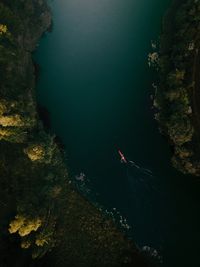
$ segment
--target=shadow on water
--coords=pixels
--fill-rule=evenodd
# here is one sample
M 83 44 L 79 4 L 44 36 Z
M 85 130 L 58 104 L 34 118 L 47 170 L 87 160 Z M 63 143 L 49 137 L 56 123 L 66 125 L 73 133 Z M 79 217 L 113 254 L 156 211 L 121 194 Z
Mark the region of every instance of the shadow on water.
M 52 3 L 54 18 L 53 32 L 44 36 L 35 55 L 35 60 L 41 65 L 38 83 L 38 98 L 41 105 L 47 107 L 51 115 L 51 123 L 52 131 L 61 138 L 66 150 L 67 163 L 70 167 L 74 176 L 82 172 L 86 174 L 89 181 L 86 185 L 89 189 L 93 199 L 109 210 L 117 209 L 127 221 L 130 226 L 129 235 L 137 242 L 140 247 L 155 247 L 163 256 L 163 267 L 199 267 L 200 217 L 199 209 L 200 205 L 200 182 L 190 177 L 186 177 L 175 171 L 170 164 L 170 153 L 167 142 L 160 135 L 157 125 L 153 119 L 150 96 L 152 94 L 151 85 L 154 81 L 155 76 L 147 65 L 147 56 L 151 48 L 151 40 L 155 40 L 160 33 L 162 17 L 171 0 L 125 0 L 57 0 Z M 116 150 L 116 143 L 139 166 L 145 169 L 121 165 Z M 154 175 L 147 175 L 148 171 L 144 168 L 150 169 Z M 80 179 L 79 184 L 83 186 Z

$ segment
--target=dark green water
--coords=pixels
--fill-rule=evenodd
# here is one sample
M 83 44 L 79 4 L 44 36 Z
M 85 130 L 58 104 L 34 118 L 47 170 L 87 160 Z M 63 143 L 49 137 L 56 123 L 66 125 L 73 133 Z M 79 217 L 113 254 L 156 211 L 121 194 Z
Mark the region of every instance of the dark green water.
M 151 48 L 150 42 L 158 37 L 161 27 L 161 20 L 170 0 L 57 0 L 51 4 L 54 16 L 54 25 L 53 32 L 45 36 L 41 41 L 35 57 L 41 68 L 38 86 L 38 97 L 41 104 L 47 107 L 50 112 L 53 132 L 60 136 L 66 147 L 66 152 L 69 166 L 73 175 L 83 172 L 90 181 L 89 186 L 96 201 L 105 206 L 109 211 L 115 208 L 125 217 L 132 228 L 128 233 L 141 247 L 147 245 L 155 248 L 162 254 L 164 266 L 171 267 L 175 266 L 200 267 L 198 247 L 200 239 L 200 217 L 199 213 L 200 199 L 200 182 L 192 178 L 182 176 L 170 167 L 170 153 L 167 143 L 160 135 L 153 119 L 150 96 L 152 92 L 151 86 L 154 75 L 147 65 L 147 56 Z M 153 173 L 152 177 L 144 174 L 136 168 L 121 164 L 117 152 L 119 147 L 129 159 L 135 161 L 139 166 L 150 169 Z

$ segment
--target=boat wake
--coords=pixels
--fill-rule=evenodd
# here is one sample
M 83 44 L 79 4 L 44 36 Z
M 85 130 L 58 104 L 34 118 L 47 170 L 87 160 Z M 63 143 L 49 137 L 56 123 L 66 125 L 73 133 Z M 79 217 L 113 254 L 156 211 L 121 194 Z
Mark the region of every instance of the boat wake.
M 134 162 L 135 161 L 130 160 L 127 158 L 125 156 L 121 151 L 122 150 L 118 150 L 118 155 L 119 153 L 121 163 L 126 164 L 128 166 L 134 167 L 135 168 L 145 175 L 153 177 L 153 175 L 152 171 L 146 168 L 141 167 Z
M 146 168 L 141 167 L 138 165 L 133 161 L 128 161 L 128 163 L 129 163 L 131 167 L 133 167 L 137 169 L 142 173 L 148 176 L 154 177 L 153 176 L 153 175 L 152 171 Z

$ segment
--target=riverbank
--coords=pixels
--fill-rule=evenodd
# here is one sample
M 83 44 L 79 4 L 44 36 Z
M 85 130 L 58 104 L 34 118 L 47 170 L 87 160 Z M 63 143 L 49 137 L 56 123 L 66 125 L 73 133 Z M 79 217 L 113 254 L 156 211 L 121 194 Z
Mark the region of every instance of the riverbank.
M 123 233 L 119 232 L 112 221 L 99 212 L 96 208 L 74 190 L 64 162 L 63 156 L 55 142 L 54 137 L 46 133 L 37 113 L 37 105 L 35 97 L 35 73 L 31 54 L 37 44 L 38 40 L 51 24 L 51 13 L 45 1 L 29 1 L 23 2 L 3 1 L 0 5 L 0 15 L 1 19 L 0 30 L 0 48 L 1 54 L 0 61 L 2 72 L 1 78 L 0 103 L 0 152 L 1 158 L 0 179 L 0 204 L 1 208 L 0 227 L 1 231 L 0 242 L 0 265 L 5 266 L 27 266 L 31 261 L 31 266 L 42 266 L 63 267 L 67 265 L 74 266 L 100 266 L 149 266 L 136 246 L 125 238 Z
M 199 44 L 199 23 L 198 16 L 200 4 L 191 0 L 187 1 L 179 1 L 174 1 L 170 9 L 164 19 L 163 26 L 163 33 L 161 37 L 158 65 L 160 78 L 155 97 L 154 105 L 158 112 L 155 116 L 159 123 L 162 133 L 168 138 L 173 150 L 173 154 L 172 163 L 177 169 L 186 174 L 190 174 L 200 176 L 200 161 L 199 154 L 200 150 L 199 143 L 199 92 L 198 88 L 199 84 L 198 72 Z

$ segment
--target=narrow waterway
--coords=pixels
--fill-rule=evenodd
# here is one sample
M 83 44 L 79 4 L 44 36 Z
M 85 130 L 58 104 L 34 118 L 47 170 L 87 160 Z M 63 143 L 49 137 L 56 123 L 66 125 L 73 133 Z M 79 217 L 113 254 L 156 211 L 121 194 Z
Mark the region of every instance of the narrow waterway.
M 154 80 L 154 75 L 147 65 L 147 56 L 151 48 L 151 41 L 158 38 L 161 28 L 162 17 L 171 0 L 56 0 L 51 3 L 54 19 L 53 31 L 43 37 L 35 55 L 36 60 L 40 66 L 40 73 L 37 90 L 39 102 L 49 110 L 51 118 L 52 131 L 60 137 L 65 145 L 67 161 L 73 176 L 84 173 L 95 200 L 109 210 L 115 208 L 126 219 L 131 228 L 128 233 L 137 243 L 141 247 L 146 245 L 157 249 L 163 257 L 163 265 L 167 267 L 199 267 L 200 217 L 199 213 L 200 201 L 200 182 L 190 177 L 185 177 L 175 171 L 170 165 L 170 151 L 165 139 L 160 135 L 156 124 L 153 118 L 150 96 L 152 92 L 151 84 Z M 152 174 L 134 166 L 121 164 L 118 149 L 122 151 L 129 160 L 133 161 L 141 167 L 150 170 Z

